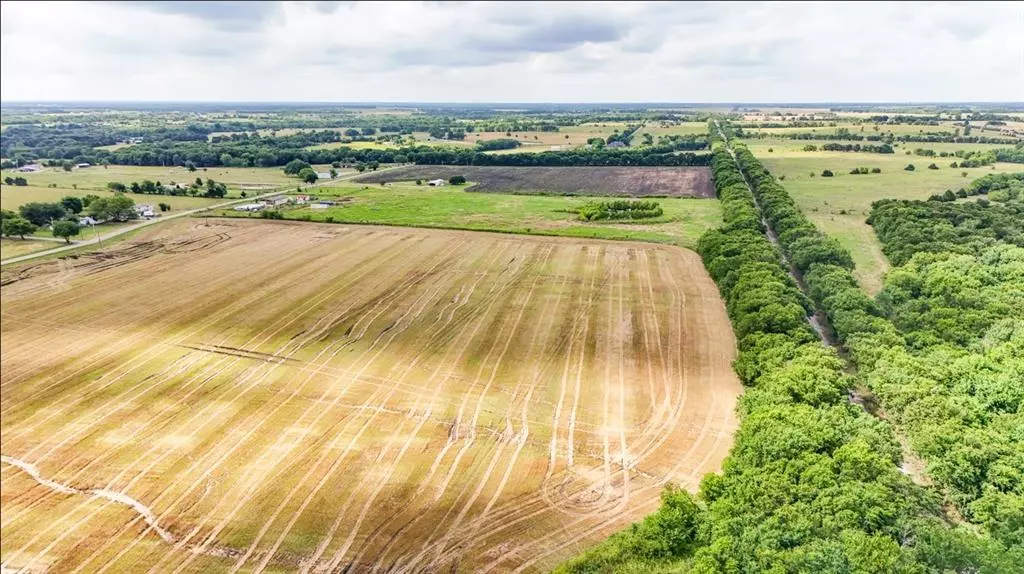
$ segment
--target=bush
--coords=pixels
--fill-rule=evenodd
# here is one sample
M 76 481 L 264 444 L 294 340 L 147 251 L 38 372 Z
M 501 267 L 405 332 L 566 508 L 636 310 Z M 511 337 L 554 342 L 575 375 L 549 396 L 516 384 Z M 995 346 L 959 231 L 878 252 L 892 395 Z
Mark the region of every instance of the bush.
M 266 219 L 275 219 L 279 220 L 284 219 L 283 212 L 276 210 L 265 210 L 260 212 L 260 217 Z
M 932 163 L 927 166 L 927 169 L 933 170 L 937 170 L 940 168 L 934 163 Z
M 642 219 L 663 216 L 663 211 L 658 202 L 646 200 L 633 201 L 629 200 L 612 200 L 610 201 L 589 202 L 578 208 L 579 219 L 586 221 L 592 221 L 610 219 L 614 220 L 621 219 Z
M 821 172 L 821 176 L 824 177 L 833 177 L 834 175 L 832 171 L 826 169 Z
M 880 169 L 881 168 L 875 167 L 871 169 L 871 173 L 880 173 L 883 171 Z
M 914 164 L 909 164 L 903 169 L 906 171 L 915 171 L 916 168 L 915 168 Z
M 449 184 L 454 185 L 460 185 L 465 184 L 467 180 L 464 176 L 460 175 L 456 175 L 449 178 Z

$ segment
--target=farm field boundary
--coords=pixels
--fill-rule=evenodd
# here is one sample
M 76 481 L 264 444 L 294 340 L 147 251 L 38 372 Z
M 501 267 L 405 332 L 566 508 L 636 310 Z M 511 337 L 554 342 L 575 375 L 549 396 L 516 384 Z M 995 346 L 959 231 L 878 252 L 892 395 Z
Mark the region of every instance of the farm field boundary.
M 4 567 L 68 571 L 207 570 L 364 570 L 375 564 L 403 570 L 542 571 L 652 511 L 668 481 L 694 490 L 701 476 L 717 469 L 731 442 L 739 383 L 731 368 L 735 346 L 724 306 L 695 253 L 673 246 L 386 227 L 212 219 L 165 224 L 102 254 L 24 266 L 3 288 L 2 455 L 3 500 L 0 558 Z
M 508 167 L 486 166 L 437 166 L 417 165 L 391 170 L 387 173 L 362 175 L 353 181 L 362 183 L 377 183 L 389 181 L 400 181 L 444 179 L 459 175 L 474 183 L 467 191 L 494 193 L 631 196 L 636 197 L 664 196 L 669 197 L 714 197 L 709 168 L 702 167 Z

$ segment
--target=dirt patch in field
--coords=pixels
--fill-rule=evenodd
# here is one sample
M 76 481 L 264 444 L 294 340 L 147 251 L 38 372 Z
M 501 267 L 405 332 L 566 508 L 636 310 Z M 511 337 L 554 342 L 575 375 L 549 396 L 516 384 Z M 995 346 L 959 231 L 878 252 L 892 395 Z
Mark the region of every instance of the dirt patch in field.
M 492 193 L 586 195 L 598 195 L 640 197 L 662 196 L 669 197 L 715 197 L 709 168 L 703 167 L 517 167 L 473 166 L 436 166 L 416 165 L 360 176 L 355 181 L 365 183 L 375 183 L 401 181 L 444 179 L 460 174 L 473 184 L 466 191 Z
M 100 258 L 39 263 L 39 271 L 3 287 L 0 425 L 4 454 L 27 464 L 0 466 L 4 478 L 2 556 L 12 570 L 44 563 L 53 571 L 265 571 L 362 572 L 376 568 L 409 572 L 541 572 L 654 511 L 669 480 L 694 491 L 705 473 L 717 470 L 731 445 L 739 383 L 731 368 L 736 345 L 719 293 L 694 252 L 674 247 L 634 243 L 388 227 L 234 220 L 211 225 L 171 222 L 141 235 L 139 245 L 120 244 Z

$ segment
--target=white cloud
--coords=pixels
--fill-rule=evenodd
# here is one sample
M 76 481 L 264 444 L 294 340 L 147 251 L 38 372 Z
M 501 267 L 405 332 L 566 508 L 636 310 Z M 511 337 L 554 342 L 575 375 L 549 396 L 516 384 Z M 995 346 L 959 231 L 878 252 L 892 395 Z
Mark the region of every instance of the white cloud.
M 658 102 L 957 101 L 1024 100 L 1024 3 L 963 4 L 797 3 L 533 3 L 183 2 L 15 3 L 1 3 L 2 57 L 0 96 L 4 100 L 431 101 Z

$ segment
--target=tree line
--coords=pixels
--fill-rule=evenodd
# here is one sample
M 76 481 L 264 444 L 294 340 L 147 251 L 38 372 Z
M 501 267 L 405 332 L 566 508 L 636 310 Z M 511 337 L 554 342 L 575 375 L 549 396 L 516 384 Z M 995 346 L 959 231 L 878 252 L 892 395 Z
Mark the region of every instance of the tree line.
M 658 202 L 650 200 L 609 200 L 605 201 L 589 201 L 578 209 L 579 219 L 586 221 L 632 219 L 643 219 L 659 217 L 664 213 Z
M 1000 555 L 1024 561 L 1024 474 L 1024 440 L 1011 429 L 1024 428 L 1019 410 L 1024 389 L 1018 382 L 1024 363 L 1010 357 L 1024 357 L 1024 277 L 1021 273 L 1024 251 L 1010 242 L 1020 241 L 1021 210 L 980 213 L 984 206 L 964 204 L 953 207 L 957 214 L 945 213 L 949 205 L 931 201 L 934 216 L 925 216 L 933 225 L 916 229 L 907 212 L 887 214 L 896 235 L 882 230 L 883 250 L 896 255 L 893 262 L 902 266 L 890 272 L 877 302 L 857 287 L 850 252 L 814 228 L 778 182 L 745 149 L 736 154 L 761 203 L 764 216 L 779 237 L 783 250 L 803 275 L 814 304 L 826 314 L 849 355 L 890 416 L 910 438 L 912 448 L 929 463 L 928 472 L 962 514 L 1007 550 Z M 916 238 L 917 245 L 928 245 L 952 221 L 962 224 L 947 244 L 953 248 L 898 249 L 887 239 L 897 235 Z M 960 242 L 985 249 L 973 255 L 961 254 Z M 872 221 L 880 225 L 883 217 L 873 212 Z
M 263 139 L 258 142 L 249 141 L 172 143 L 165 146 L 144 143 L 105 153 L 102 158 L 112 164 L 150 166 L 169 166 L 190 164 L 199 167 L 272 167 L 283 166 L 296 159 L 312 164 L 405 163 L 439 165 L 554 166 L 626 165 L 677 166 L 694 166 L 707 165 L 711 157 L 706 154 L 680 153 L 672 146 L 647 146 L 635 149 L 580 149 L 534 153 L 488 154 L 472 149 L 449 149 L 430 146 L 412 146 L 394 149 L 354 149 L 342 147 L 333 149 L 306 149 L 302 146 L 283 146 L 280 141 Z
M 858 152 L 886 154 L 894 154 L 894 149 L 890 144 L 886 143 L 880 145 L 864 144 L 843 144 L 832 142 L 821 145 L 821 151 Z M 804 146 L 804 151 L 816 151 L 816 146 L 812 145 Z
M 741 572 L 889 572 L 1008 571 L 1015 562 L 999 544 L 959 528 L 948 528 L 939 517 L 938 501 L 931 493 L 912 484 L 899 470 L 900 451 L 889 426 L 848 403 L 847 394 L 852 384 L 834 350 L 821 345 L 805 318 L 813 305 L 780 265 L 780 254 L 764 235 L 758 208 L 734 160 L 720 142 L 713 153 L 714 184 L 723 207 L 724 225 L 703 235 L 697 248 L 724 297 L 740 350 L 734 367 L 747 388 L 738 405 L 740 425 L 722 473 L 706 475 L 696 498 L 679 489 L 667 488 L 658 511 L 557 570 L 571 573 L 675 571 L 698 573 Z

